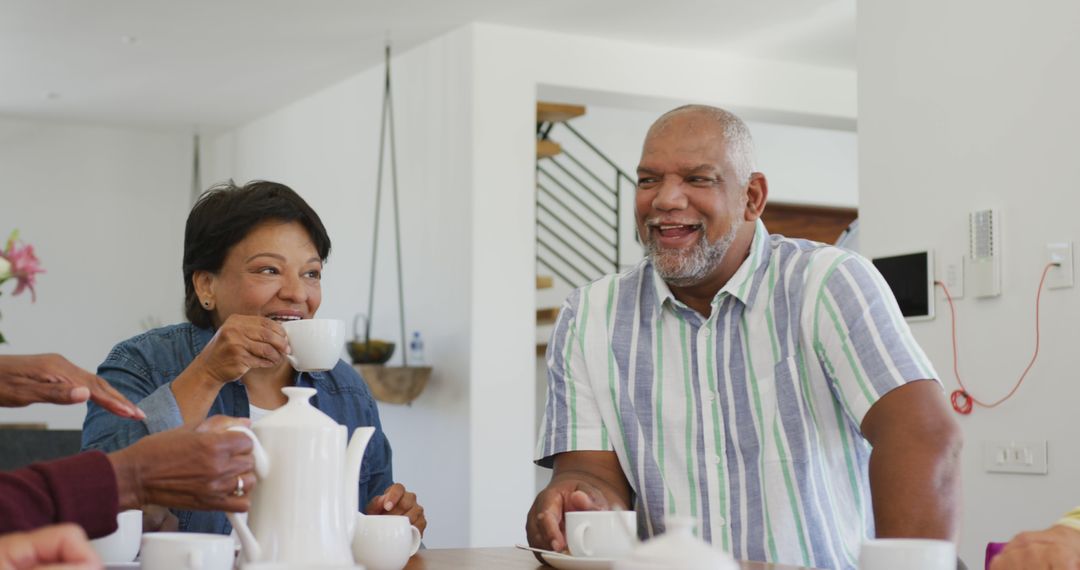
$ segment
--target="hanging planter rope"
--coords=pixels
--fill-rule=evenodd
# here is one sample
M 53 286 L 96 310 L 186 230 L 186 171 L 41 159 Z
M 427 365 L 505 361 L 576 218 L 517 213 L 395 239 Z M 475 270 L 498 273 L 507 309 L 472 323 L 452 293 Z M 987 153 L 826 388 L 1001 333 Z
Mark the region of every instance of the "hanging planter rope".
M 387 133 L 389 133 L 389 147 L 397 275 L 400 335 L 403 366 L 398 367 L 364 363 L 354 364 L 368 383 L 375 398 L 384 402 L 401 404 L 408 403 L 417 397 L 426 385 L 432 370 L 430 366 L 409 366 L 405 332 L 405 317 L 397 172 L 391 81 L 391 47 L 387 45 L 385 51 L 385 77 L 375 201 L 369 295 L 364 338 L 362 343 L 356 338 L 351 345 L 363 344 L 365 353 L 372 353 L 375 343 L 389 344 L 392 352 L 394 344 L 371 340 L 370 331 L 375 308 L 374 300 L 383 178 Z

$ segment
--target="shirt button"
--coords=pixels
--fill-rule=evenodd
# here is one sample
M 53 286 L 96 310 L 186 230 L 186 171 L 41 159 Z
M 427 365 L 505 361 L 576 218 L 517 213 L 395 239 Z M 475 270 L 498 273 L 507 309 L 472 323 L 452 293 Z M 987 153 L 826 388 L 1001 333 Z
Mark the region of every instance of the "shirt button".
M 710 336 L 712 331 L 712 329 L 710 328 L 705 328 L 704 333 L 706 336 Z
M 718 525 L 726 525 L 727 522 L 725 518 L 721 517 L 713 517 L 712 520 L 713 524 Z
M 713 462 L 718 465 L 722 462 L 721 458 L 719 455 L 715 455 L 713 458 Z
M 707 397 L 708 401 L 712 401 L 715 399 L 715 395 L 713 392 L 709 392 L 707 395 Z

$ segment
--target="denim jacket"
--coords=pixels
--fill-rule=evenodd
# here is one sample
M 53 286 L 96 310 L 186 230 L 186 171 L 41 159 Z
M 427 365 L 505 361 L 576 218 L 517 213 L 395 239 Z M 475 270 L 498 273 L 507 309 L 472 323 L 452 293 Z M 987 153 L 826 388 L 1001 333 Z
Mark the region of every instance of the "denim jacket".
M 109 452 L 127 447 L 143 436 L 182 426 L 181 413 L 171 389 L 171 382 L 182 373 L 213 337 L 214 331 L 183 323 L 152 330 L 117 344 L 96 372 L 144 411 L 147 417 L 142 421 L 119 418 L 90 401 L 82 432 L 82 448 Z M 298 374 L 296 386 L 316 388 L 317 394 L 311 398 L 312 404 L 352 432 L 356 427 L 373 426 L 377 429 L 366 449 L 359 487 L 360 509 L 392 484 L 391 447 L 382 429 L 376 404 L 365 382 L 351 366 L 340 360 L 331 371 Z M 223 385 L 207 416 L 220 414 L 237 417 L 250 417 L 246 387 L 238 381 Z M 175 511 L 181 531 L 229 534 L 231 527 L 222 512 Z

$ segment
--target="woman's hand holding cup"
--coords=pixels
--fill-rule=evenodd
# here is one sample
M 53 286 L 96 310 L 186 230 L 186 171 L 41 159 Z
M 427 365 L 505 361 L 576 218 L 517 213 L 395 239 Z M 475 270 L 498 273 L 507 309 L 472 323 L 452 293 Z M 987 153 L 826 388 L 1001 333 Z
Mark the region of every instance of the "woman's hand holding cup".
M 201 353 L 198 358 L 206 372 L 211 378 L 223 384 L 237 380 L 252 368 L 269 368 L 282 363 L 289 352 L 289 343 L 283 327 L 273 320 L 260 316 L 232 314 L 227 318 Z

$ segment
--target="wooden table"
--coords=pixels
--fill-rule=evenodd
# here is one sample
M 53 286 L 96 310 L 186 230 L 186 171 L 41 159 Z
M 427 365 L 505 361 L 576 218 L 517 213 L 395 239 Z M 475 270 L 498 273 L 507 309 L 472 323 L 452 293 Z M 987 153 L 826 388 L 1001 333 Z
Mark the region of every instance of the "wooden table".
M 405 570 L 458 570 L 463 569 L 494 570 L 547 570 L 551 567 L 540 564 L 530 552 L 511 547 L 492 548 L 428 549 L 420 550 L 406 565 Z M 801 567 L 754 562 L 740 562 L 741 570 L 807 570 Z

